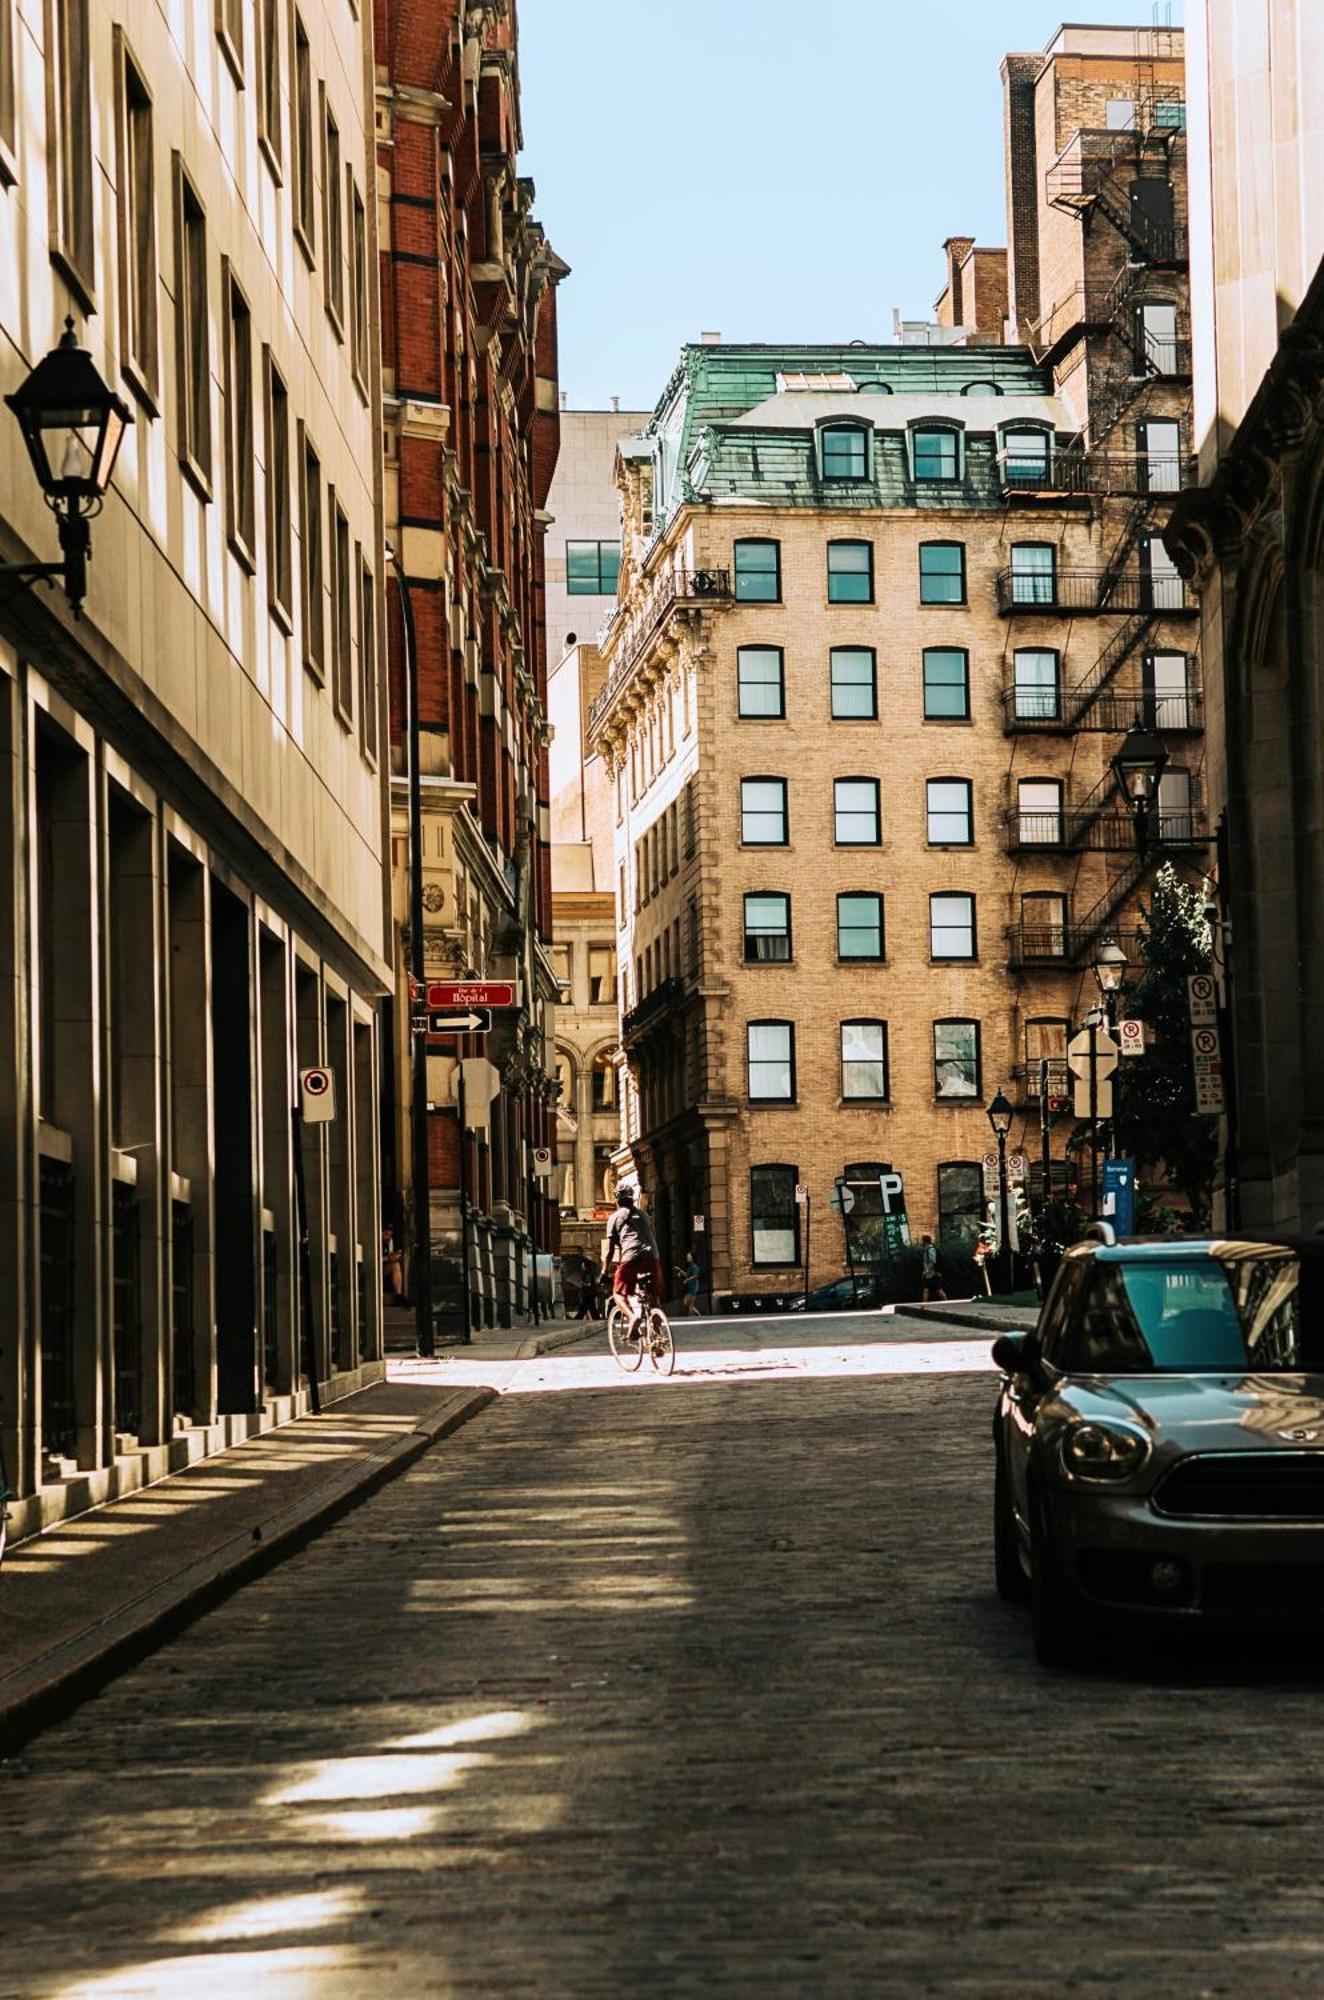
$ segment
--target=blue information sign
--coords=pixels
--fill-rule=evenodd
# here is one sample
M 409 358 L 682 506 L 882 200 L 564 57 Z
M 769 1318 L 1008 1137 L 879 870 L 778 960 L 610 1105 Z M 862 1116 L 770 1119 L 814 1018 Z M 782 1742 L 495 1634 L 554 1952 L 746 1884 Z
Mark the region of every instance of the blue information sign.
M 1128 1157 L 1104 1161 L 1102 1188 L 1102 1217 L 1111 1223 L 1118 1237 L 1134 1235 L 1135 1229 L 1135 1162 Z

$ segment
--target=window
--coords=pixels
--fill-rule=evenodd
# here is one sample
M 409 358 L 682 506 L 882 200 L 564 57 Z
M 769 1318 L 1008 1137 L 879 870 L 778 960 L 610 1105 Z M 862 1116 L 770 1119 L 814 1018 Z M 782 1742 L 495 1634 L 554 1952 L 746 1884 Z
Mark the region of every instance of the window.
M 1052 605 L 1055 600 L 1055 548 L 1048 544 L 1021 543 L 1013 545 L 1011 552 L 1012 600 L 1014 604 Z
M 216 31 L 224 54 L 239 88 L 244 88 L 244 47 L 243 34 L 244 0 L 215 0 L 215 17 Z
M 352 290 L 352 368 L 356 383 L 365 396 L 367 388 L 369 335 L 368 263 L 365 204 L 351 174 L 347 174 L 347 185 L 350 198 L 351 232 L 350 238 Z
M 349 523 L 336 498 L 334 488 L 328 491 L 328 515 L 331 526 L 332 678 L 333 701 L 339 718 L 348 728 L 352 722 L 352 693 L 353 687 L 350 550 Z
M 344 230 L 341 152 L 338 125 L 328 104 L 322 86 L 323 126 L 323 230 L 325 250 L 325 293 L 327 310 L 338 336 L 343 337 L 344 317 Z
M 1191 772 L 1169 766 L 1159 777 L 1157 792 L 1157 831 L 1160 844 L 1188 842 L 1194 838 L 1193 787 Z
M 572 541 L 566 543 L 566 588 L 569 595 L 614 596 L 618 588 L 621 553 L 619 541 Z
M 14 63 L 14 0 L 0 0 L 0 186 L 12 184 L 17 177 L 16 160 L 16 85 Z
M 926 786 L 928 844 L 936 846 L 968 846 L 973 844 L 972 782 L 961 778 L 928 779 Z
M 865 431 L 857 425 L 841 425 L 823 429 L 821 433 L 822 475 L 825 480 L 864 480 L 867 476 L 867 440 Z
M 264 348 L 264 386 L 266 453 L 267 586 L 269 606 L 286 632 L 293 630 L 290 418 L 287 389 L 273 362 L 270 348 Z
M 738 602 L 779 602 L 781 597 L 780 580 L 780 544 L 771 540 L 742 540 L 735 543 L 733 548 L 735 593 Z
M 1154 103 L 1154 123 L 1157 128 L 1184 131 L 1186 127 L 1186 106 L 1184 102 L 1176 100 L 1167 100 Z
M 888 1096 L 887 1027 L 882 1021 L 845 1021 L 840 1028 L 841 1062 L 841 1096 L 847 1100 L 885 1100 Z
M 786 780 L 779 778 L 748 778 L 741 781 L 741 841 L 748 845 L 787 845 L 789 837 Z
M 963 544 L 954 542 L 931 542 L 920 544 L 919 552 L 920 601 L 924 604 L 964 604 L 966 600 L 965 549 Z
M 1049 468 L 1049 435 L 1041 429 L 1006 429 L 1002 435 L 1002 470 L 1004 483 L 1011 487 L 1042 488 L 1047 480 Z
M 777 647 L 741 647 L 737 649 L 738 713 L 741 718 L 779 718 L 784 716 L 784 662 L 782 649 Z
M 1019 649 L 1014 653 L 1013 672 L 1013 702 L 1015 719 L 1029 721 L 1046 721 L 1059 719 L 1060 713 L 1060 661 L 1057 651 L 1045 649 Z
M 359 546 L 358 553 L 360 583 L 359 598 L 359 676 L 360 698 L 360 742 L 363 754 L 375 762 L 378 752 L 378 696 L 376 634 L 376 579 L 372 569 L 364 560 Z
M 1159 610 L 1181 610 L 1186 605 L 1183 580 L 1159 534 L 1145 534 L 1140 539 L 1140 563 L 1142 583 L 1142 601 L 1147 607 Z
M 971 893 L 936 893 L 930 895 L 930 955 L 937 960 L 971 960 L 976 954 L 975 898 Z
M 1135 119 L 1135 105 L 1133 99 L 1108 99 L 1106 105 L 1106 124 L 1108 130 L 1128 130 L 1133 127 Z
M 992 380 L 983 379 L 969 382 L 961 390 L 962 396 L 1001 396 L 1003 391 L 1000 385 Z
M 1017 793 L 1018 838 L 1022 846 L 1060 846 L 1063 839 L 1062 788 L 1061 781 L 1031 778 L 1018 781 Z
M 1063 895 L 1052 892 L 1031 892 L 1021 896 L 1022 956 L 1039 958 L 1062 958 L 1067 948 L 1067 900 Z
M 175 165 L 176 215 L 176 315 L 178 346 L 180 460 L 202 492 L 210 500 L 211 452 L 210 366 L 207 290 L 206 221 L 204 212 L 176 154 Z
M 151 96 L 117 30 L 119 105 L 118 161 L 121 194 L 118 202 L 122 365 L 133 386 L 154 406 L 158 390 L 157 264 L 155 222 L 153 119 Z M 0 0 L 0 16 L 9 19 L 7 0 Z M 0 92 L 3 87 L 4 57 L 0 50 Z
M 980 1040 L 979 1023 L 968 1020 L 941 1020 L 934 1023 L 935 1096 L 940 1100 L 972 1100 L 980 1096 Z
M 789 895 L 782 893 L 751 893 L 744 896 L 744 957 L 747 962 L 785 962 L 791 959 L 791 923 Z
M 1025 1025 L 1026 1096 L 1038 1102 L 1042 1094 L 1041 1085 L 1044 1080 L 1043 1063 L 1048 1062 L 1047 1083 L 1048 1096 L 1067 1095 L 1070 1080 L 1067 1065 L 1068 1020 L 1059 1018 L 1030 1019 Z
M 222 262 L 222 290 L 225 314 L 226 482 L 226 529 L 231 549 L 249 573 L 255 566 L 256 540 L 256 447 L 253 402 L 252 322 L 248 304 L 233 275 L 227 259 Z
M 1136 311 L 1136 344 L 1140 351 L 1140 360 L 1153 372 L 1164 377 L 1178 373 L 1177 313 L 1175 305 L 1169 302 L 1141 302 Z
M 760 1021 L 749 1023 L 747 1029 L 748 1094 L 751 1101 L 793 1101 L 795 1094 L 794 1025 L 787 1021 Z
M 1143 681 L 1145 701 L 1145 721 L 1150 728 L 1182 730 L 1192 727 L 1192 708 L 1187 657 L 1184 653 L 1165 651 L 1146 654 L 1143 661 Z
M 837 896 L 837 956 L 843 960 L 881 961 L 885 954 L 884 902 L 881 894 L 865 892 L 847 892 Z
M 617 1097 L 617 1073 L 614 1060 L 609 1054 L 603 1053 L 594 1059 L 591 1074 L 591 1107 L 594 1112 L 609 1111 L 615 1108 Z
M 1136 433 L 1141 489 L 1147 492 L 1177 492 L 1181 483 L 1180 424 L 1174 419 L 1151 419 L 1136 423 Z
M 281 0 L 257 0 L 257 27 L 259 40 L 258 109 L 258 138 L 269 164 L 278 182 L 281 178 L 282 146 L 281 121 L 282 82 L 279 13 Z
M 834 781 L 834 837 L 837 845 L 878 845 L 881 839 L 879 781 L 867 778 L 843 778 Z
M 833 719 L 874 719 L 877 714 L 875 656 L 873 649 L 859 648 L 832 648 L 830 654 L 831 715 Z
M 913 434 L 914 478 L 918 482 L 954 482 L 959 476 L 959 437 L 956 431 L 944 428 L 940 429 L 917 430 Z
M 325 586 L 320 459 L 300 424 L 300 489 L 301 495 L 303 652 L 304 664 L 320 685 L 325 678 L 325 626 L 324 593 Z
M 615 951 L 611 944 L 589 943 L 589 1001 L 591 1006 L 613 1005 L 617 996 Z
M 796 1166 L 775 1164 L 753 1167 L 750 1174 L 752 1247 L 752 1261 L 755 1266 L 798 1266 L 800 1259 L 799 1234 L 799 1210 L 795 1200 L 798 1172 Z
M 95 259 L 89 0 L 53 0 L 54 60 L 50 67 L 50 113 L 54 130 L 52 197 L 52 231 L 55 253 L 89 312 L 94 307 Z
M 971 1250 L 980 1236 L 984 1210 L 981 1166 L 975 1162 L 950 1162 L 939 1166 L 937 1172 L 938 1194 L 938 1239 L 942 1242 L 956 1244 L 967 1250 Z
M 313 96 L 310 42 L 298 11 L 293 15 L 293 79 L 292 102 L 294 175 L 293 196 L 293 220 L 296 237 L 310 265 L 314 262 L 314 232 L 315 198 Z
M 923 654 L 924 719 L 968 719 L 970 714 L 968 653 L 964 649 L 946 648 L 928 648 Z
M 829 542 L 827 549 L 827 582 L 829 603 L 872 603 L 874 594 L 873 577 L 873 547 L 870 542 L 852 541 Z

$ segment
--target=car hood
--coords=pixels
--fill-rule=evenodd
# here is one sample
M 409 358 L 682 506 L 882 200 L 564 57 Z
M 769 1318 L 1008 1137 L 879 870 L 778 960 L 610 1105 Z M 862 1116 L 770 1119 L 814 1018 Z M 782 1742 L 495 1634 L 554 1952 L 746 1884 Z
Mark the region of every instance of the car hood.
M 1145 1428 L 1154 1440 L 1192 1451 L 1324 1448 L 1324 1375 L 1231 1373 L 1202 1375 L 1152 1374 L 1121 1377 L 1077 1377 L 1064 1385 L 1059 1400 L 1084 1419 L 1121 1418 Z

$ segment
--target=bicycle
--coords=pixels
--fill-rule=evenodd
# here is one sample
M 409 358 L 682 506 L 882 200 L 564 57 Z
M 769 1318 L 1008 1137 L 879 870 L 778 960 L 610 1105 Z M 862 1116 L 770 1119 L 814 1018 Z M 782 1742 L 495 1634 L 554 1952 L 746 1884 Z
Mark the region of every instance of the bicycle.
M 671 1326 L 663 1309 L 651 1300 L 651 1277 L 642 1274 L 637 1282 L 636 1293 L 639 1309 L 633 1325 L 630 1320 L 628 1299 L 614 1294 L 607 1308 L 607 1334 L 613 1357 L 625 1372 L 632 1373 L 640 1369 L 646 1351 L 655 1371 L 668 1376 L 674 1372 L 676 1353 Z

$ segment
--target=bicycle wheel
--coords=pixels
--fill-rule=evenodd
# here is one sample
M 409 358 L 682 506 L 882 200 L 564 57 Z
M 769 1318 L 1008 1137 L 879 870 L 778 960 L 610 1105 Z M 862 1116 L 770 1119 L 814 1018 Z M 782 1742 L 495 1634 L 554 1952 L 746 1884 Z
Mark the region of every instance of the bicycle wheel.
M 654 1308 L 649 1315 L 648 1338 L 650 1356 L 654 1368 L 658 1373 L 669 1376 L 673 1372 L 676 1358 L 674 1339 L 667 1315 L 659 1308 Z
M 635 1372 L 640 1367 L 643 1357 L 643 1342 L 639 1331 L 630 1332 L 627 1311 L 623 1305 L 613 1302 L 607 1310 L 607 1332 L 612 1353 L 619 1366 L 627 1372 Z

